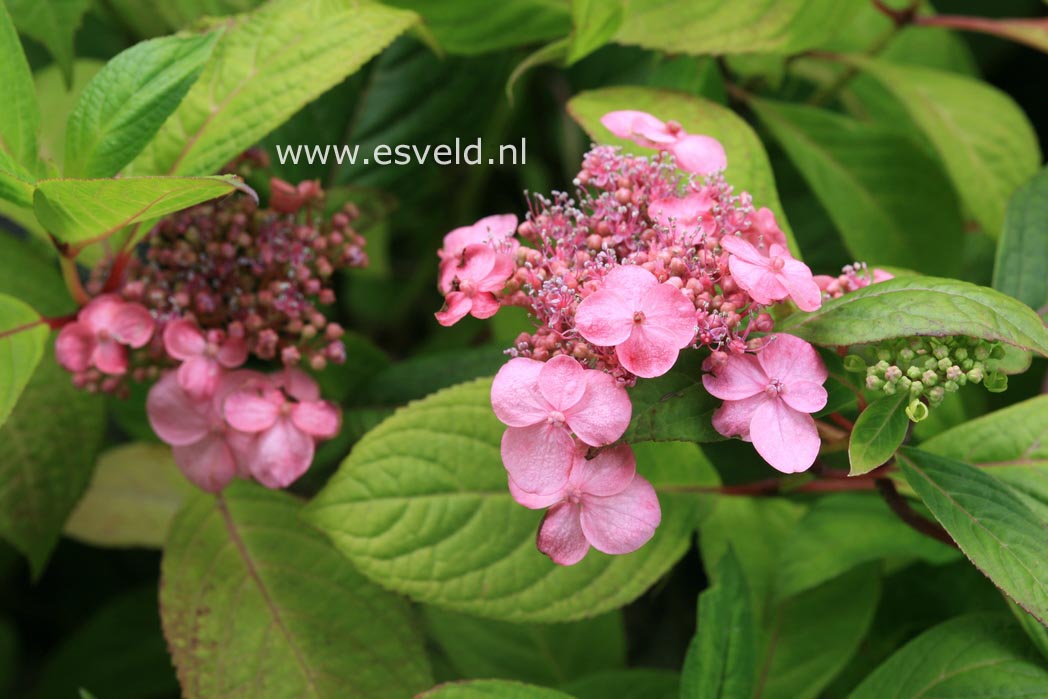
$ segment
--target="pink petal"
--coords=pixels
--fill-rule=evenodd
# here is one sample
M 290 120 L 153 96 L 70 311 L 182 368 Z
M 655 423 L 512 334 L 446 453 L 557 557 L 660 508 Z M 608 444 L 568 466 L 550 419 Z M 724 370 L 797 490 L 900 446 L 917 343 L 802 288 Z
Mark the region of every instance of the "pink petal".
M 459 264 L 455 267 L 455 275 L 459 280 L 479 283 L 492 272 L 500 256 L 490 247 L 484 244 L 474 244 L 466 247 Z
M 632 481 L 627 488 L 618 494 L 607 497 L 584 495 L 580 518 L 581 527 L 588 542 L 595 548 L 607 554 L 626 554 L 638 549 L 650 540 L 661 521 L 661 511 L 655 490 L 647 480 L 638 475 Z
M 557 355 L 545 363 L 541 368 L 538 375 L 538 384 L 541 395 L 552 409 L 566 413 L 578 403 L 587 389 L 587 372 L 592 370 L 584 369 L 575 358 L 564 355 Z
M 97 342 L 92 353 L 91 362 L 101 372 L 110 375 L 123 375 L 127 370 L 128 365 L 127 348 L 113 339 L 104 339 Z
M 139 348 L 147 344 L 152 337 L 155 323 L 149 311 L 142 305 L 135 303 L 124 303 L 113 312 L 109 330 L 112 337 L 120 342 L 133 348 Z
M 497 254 L 491 270 L 486 276 L 477 283 L 476 287 L 478 291 L 498 293 L 504 289 L 506 282 L 514 272 L 516 266 L 513 256 L 506 254 Z
M 546 421 L 552 408 L 542 397 L 539 385 L 540 372 L 545 365 L 540 361 L 519 357 L 510 360 L 498 372 L 493 381 L 491 392 L 492 407 L 499 420 L 510 427 L 523 427 Z
M 225 431 L 226 442 L 234 459 L 236 467 L 236 476 L 245 479 L 251 479 L 250 464 L 257 446 L 258 435 L 241 432 L 230 428 Z
M 480 319 L 486 319 L 495 315 L 501 307 L 497 299 L 492 293 L 481 292 L 473 295 L 471 301 L 470 314 L 474 317 Z
M 825 382 L 828 376 L 828 371 L 817 351 L 813 346 L 798 337 L 786 334 L 776 334 L 772 340 L 765 345 L 757 355 L 758 362 L 767 376 L 789 386 L 796 381 L 809 381 L 821 384 Z
M 472 225 L 457 228 L 445 235 L 441 255 L 445 259 L 459 255 L 468 245 L 482 243 L 496 244 L 512 236 L 516 231 L 518 220 L 516 216 L 511 214 L 489 216 L 481 219 Z
M 645 112 L 630 110 L 620 110 L 605 114 L 601 119 L 601 123 L 617 137 L 637 141 L 637 136 L 641 135 L 643 139 L 652 143 L 672 143 L 676 138 L 669 133 L 664 122 Z
M 277 391 L 266 391 L 264 397 L 253 391 L 242 390 L 233 393 L 224 400 L 224 415 L 227 422 L 235 429 L 250 433 L 254 433 L 269 429 L 277 422 L 283 402 L 282 396 L 276 396 Z
M 760 208 L 754 216 L 754 225 L 758 234 L 766 246 L 776 244 L 786 246 L 786 240 L 784 232 L 778 226 L 773 213 L 769 208 Z
M 179 360 L 186 360 L 204 354 L 207 343 L 204 336 L 194 323 L 183 319 L 168 322 L 163 333 L 163 340 L 165 351 L 172 357 Z
M 236 462 L 228 445 L 221 435 L 209 435 L 199 441 L 189 445 L 175 446 L 172 451 L 175 462 L 186 477 L 197 486 L 208 492 L 217 493 L 227 486 L 237 474 Z
M 663 226 L 669 228 L 673 224 L 679 229 L 696 227 L 703 215 L 710 211 L 714 203 L 714 201 L 705 190 L 700 192 L 694 192 L 683 198 L 673 197 L 652 202 L 648 208 L 648 216 Z
M 821 306 L 822 300 L 821 290 L 814 280 L 809 268 L 800 261 L 791 258 L 786 260 L 779 276 L 783 284 L 789 292 L 790 297 L 802 311 L 815 311 Z
M 446 308 L 436 313 L 435 317 L 442 326 L 449 327 L 453 325 L 470 313 L 473 303 L 471 298 L 467 295 L 461 292 L 456 291 L 448 294 L 445 300 Z
M 687 172 L 703 175 L 707 175 L 724 170 L 727 166 L 726 154 L 721 143 L 712 137 L 701 135 L 686 135 L 668 148 L 674 156 L 679 168 Z
M 78 315 L 78 320 L 83 323 L 95 334 L 110 330 L 114 314 L 125 303 L 119 296 L 112 294 L 104 294 L 94 298 L 85 306 L 81 309 Z
M 564 494 L 560 491 L 545 495 L 537 495 L 523 490 L 514 482 L 512 478 L 507 478 L 508 486 L 511 495 L 517 503 L 530 509 L 543 509 L 555 504 L 563 499 Z
M 248 353 L 248 349 L 246 341 L 241 338 L 229 338 L 222 346 L 217 355 L 218 360 L 224 367 L 232 369 L 240 366 L 246 361 Z
M 320 390 L 316 381 L 308 373 L 296 368 L 288 368 L 279 375 L 279 386 L 284 388 L 286 393 L 299 402 L 315 401 L 320 400 Z
M 89 368 L 96 344 L 95 334 L 83 323 L 73 322 L 63 327 L 56 338 L 55 352 L 57 361 L 62 367 L 71 372 L 82 372 Z
M 749 294 L 759 304 L 769 304 L 782 300 L 788 296 L 789 292 L 776 274 L 771 271 L 767 264 L 754 264 L 734 255 L 729 257 L 729 269 L 733 278 L 741 288 Z
M 754 355 L 733 353 L 728 356 L 727 363 L 714 374 L 704 374 L 702 378 L 703 384 L 707 391 L 715 397 L 727 400 L 741 400 L 763 392 L 770 380 Z
M 789 384 L 780 395 L 783 401 L 790 407 L 801 412 L 814 413 L 825 407 L 828 399 L 827 391 L 821 384 L 810 381 L 796 381 Z
M 174 446 L 186 446 L 199 441 L 211 430 L 212 422 L 209 403 L 205 401 L 195 401 L 181 388 L 175 371 L 171 371 L 164 374 L 150 390 L 147 397 L 146 405 L 147 415 L 153 430 L 162 441 Z
M 177 373 L 179 382 L 183 389 L 194 399 L 205 399 L 213 395 L 218 385 L 222 370 L 217 361 L 208 357 L 196 356 L 188 359 L 178 368 Z
M 754 413 L 750 427 L 750 435 L 755 448 L 764 460 L 779 471 L 786 473 L 794 473 L 807 470 L 814 463 L 819 451 L 820 441 L 814 421 L 809 414 L 796 411 L 787 405 L 781 400 L 775 399 L 764 402 Z
M 733 256 L 746 262 L 764 267 L 770 266 L 770 259 L 753 245 L 741 237 L 734 235 L 729 235 L 722 238 L 720 242 L 722 248 Z
M 894 275 L 891 273 L 882 269 L 874 268 L 872 272 L 872 283 L 877 283 L 889 280 L 894 278 Z
M 696 332 L 696 317 L 695 306 L 675 287 L 669 284 L 660 284 L 647 290 L 641 300 L 640 309 L 644 316 L 643 328 L 650 337 L 658 337 L 660 341 L 679 350 L 691 344 Z
M 584 299 L 577 308 L 575 318 L 576 328 L 585 340 L 600 346 L 613 347 L 625 341 L 632 331 L 634 323 L 633 316 L 634 312 L 632 300 L 625 295 L 623 291 L 605 286 Z
M 559 565 L 574 565 L 583 559 L 589 550 L 589 544 L 581 526 L 578 507 L 569 503 L 563 503 L 549 509 L 542 521 L 537 536 L 537 548 Z
M 760 405 L 769 400 L 771 400 L 763 392 L 741 400 L 726 400 L 721 407 L 716 410 L 712 419 L 713 426 L 720 434 L 726 437 L 738 436 L 745 441 L 750 441 L 750 427 L 754 413 Z
M 615 448 L 602 450 L 592 459 L 586 460 L 586 449 L 578 449 L 569 480 L 571 487 L 576 487 L 587 495 L 600 496 L 611 496 L 622 492 L 630 485 L 636 473 L 636 462 L 633 451 L 628 445 L 621 445 Z
M 330 439 L 339 433 L 341 417 L 339 409 L 331 403 L 326 401 L 299 402 L 292 407 L 291 418 L 294 425 L 301 431 L 318 439 Z
M 610 375 L 598 370 L 585 370 L 586 389 L 579 401 L 565 414 L 568 425 L 581 441 L 591 446 L 602 446 L 613 442 L 620 438 L 628 427 L 631 419 L 632 405 L 625 387 Z
M 507 427 L 501 442 L 501 453 L 504 465 L 509 475 L 520 489 L 529 493 L 543 495 L 559 492 L 567 484 L 576 446 L 565 428 L 558 425 L 541 423 L 526 427 Z
M 616 347 L 616 355 L 623 367 L 639 377 L 650 378 L 661 376 L 671 369 L 676 362 L 679 354 L 679 349 L 662 334 L 660 328 L 649 326 L 647 323 L 636 325 L 629 339 Z
M 272 427 L 259 434 L 250 466 L 251 472 L 255 479 L 267 487 L 273 489 L 285 488 L 299 478 L 311 465 L 315 450 L 314 439 L 295 428 L 291 421 L 285 418 L 276 420 Z

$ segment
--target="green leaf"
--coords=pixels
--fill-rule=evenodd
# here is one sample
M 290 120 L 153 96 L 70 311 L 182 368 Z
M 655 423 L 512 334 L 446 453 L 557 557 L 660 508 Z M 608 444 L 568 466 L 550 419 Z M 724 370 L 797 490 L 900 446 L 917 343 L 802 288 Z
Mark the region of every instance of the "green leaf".
M 856 652 L 870 627 L 880 595 L 880 582 L 874 570 L 865 566 L 782 602 L 773 610 L 766 629 L 764 659 L 756 695 L 764 699 L 813 699 L 840 671 Z
M 483 21 L 478 21 L 478 8 L 474 0 L 389 0 L 386 4 L 418 12 L 442 49 L 451 54 L 473 55 L 492 52 L 508 48 L 543 42 L 567 35 L 571 28 L 571 17 L 566 3 L 555 0 L 508 0 L 489 4 L 483 8 Z
M 681 699 L 733 699 L 753 696 L 757 667 L 756 630 L 751 600 L 742 569 L 733 551 L 729 548 L 719 564 L 716 579 L 712 586 L 699 595 L 697 623 L 697 631 L 689 646 L 681 677 Z
M 754 207 L 766 206 L 774 212 L 779 225 L 786 233 L 791 250 L 796 257 L 800 254 L 780 203 L 767 155 L 759 139 L 746 122 L 729 109 L 713 102 L 683 93 L 639 87 L 616 87 L 584 92 L 577 95 L 567 103 L 568 112 L 596 142 L 622 146 L 626 152 L 651 154 L 651 150 L 613 136 L 600 122 L 602 116 L 611 111 L 628 109 L 646 111 L 664 120 L 676 120 L 690 133 L 707 134 L 719 140 L 726 150 L 728 162 L 725 178 L 739 191 L 748 191 L 753 197 Z
M 219 41 L 202 75 L 147 149 L 134 163 L 133 170 L 139 174 L 207 175 L 215 171 L 291 117 L 295 112 L 354 72 L 416 21 L 415 14 L 376 4 L 358 4 L 345 0 L 277 0 L 235 20 Z
M 881 466 L 891 458 L 906 436 L 909 422 L 905 409 L 909 401 L 909 395 L 906 391 L 895 395 L 882 397 L 868 405 L 855 422 L 848 444 L 848 452 L 851 476 L 863 475 Z
M 895 129 L 856 120 L 816 108 L 755 99 L 749 104 L 786 152 L 830 216 L 850 252 L 855 258 L 877 264 L 909 266 L 928 273 L 950 275 L 960 271 L 965 232 L 957 198 L 939 164 L 913 141 Z
M 1026 612 L 1020 607 L 1010 600 L 1007 600 L 1009 608 L 1027 635 L 1029 639 L 1039 651 L 1044 658 L 1048 661 L 1048 627 Z
M 37 312 L 18 299 L 0 293 L 0 427 L 7 420 L 40 361 L 43 355 L 45 344 L 50 334 L 49 328 Z
M 994 268 L 993 287 L 1025 303 L 1043 315 L 1048 312 L 1048 276 L 1043 272 L 1048 266 L 1048 247 L 1045 243 L 1045 222 L 1048 218 L 1048 169 L 1044 169 L 1015 193 L 1008 205 L 1003 232 L 998 244 Z
M 168 117 L 178 106 L 200 74 L 218 39 L 217 33 L 203 35 L 171 36 L 139 43 L 110 60 L 85 88 L 68 122 L 65 150 L 65 172 L 68 176 L 89 178 L 113 176 L 134 159 L 154 136 Z
M 73 83 L 68 89 L 57 65 L 51 65 L 34 72 L 35 89 L 41 112 L 40 130 L 38 142 L 41 159 L 52 161 L 60 170 L 64 162 L 67 133 L 67 123 L 83 91 L 94 77 L 107 64 L 95 59 L 77 59 L 73 66 Z
M 1042 622 L 1048 623 L 1048 560 L 1044 555 L 1045 530 L 1048 525 L 1037 517 L 1024 502 L 1007 487 L 984 471 L 964 463 L 911 448 L 902 448 L 896 458 L 908 482 L 971 561 L 1005 593 Z
M 39 367 L 26 387 L 18 404 L 0 431 L 0 444 L 4 444 L 4 457 L 0 461 L 0 534 L 29 558 L 33 575 L 39 576 L 61 534 L 65 521 L 89 483 L 97 452 L 101 446 L 105 421 L 104 405 L 101 398 L 74 388 L 67 372 L 54 359 L 53 338 L 46 338 L 47 348 Z
M 626 3 L 626 15 L 615 41 L 676 53 L 703 54 L 721 54 L 765 52 L 783 54 L 797 53 L 819 45 L 834 35 L 853 13 L 856 4 L 831 0 L 737 0 L 726 4 L 718 0 L 690 0 L 684 3 L 673 0 L 647 0 Z
M 984 17 L 968 16 L 927 18 L 930 25 L 965 31 L 983 33 L 1026 45 L 1043 52 L 1048 52 L 1048 30 L 1042 18 L 993 19 Z
M 723 402 L 708 394 L 701 382 L 701 357 L 696 352 L 686 352 L 669 372 L 657 378 L 640 380 L 629 392 L 633 408 L 631 423 L 624 437 L 627 442 L 664 441 L 688 441 L 697 443 L 719 441 L 725 439 L 713 427 L 711 420 L 714 412 Z
M 40 114 L 29 66 L 10 15 L 0 1 L 0 85 L 4 86 L 6 107 L 0 111 L 0 196 L 21 206 L 31 206 L 33 175 L 38 166 L 37 142 Z
M 626 639 L 622 616 L 617 612 L 567 624 L 515 624 L 478 618 L 429 606 L 423 608 L 426 625 L 455 669 L 465 678 L 503 678 L 543 685 L 557 686 L 601 670 L 624 667 L 626 658 Z
M 504 428 L 490 409 L 490 378 L 446 389 L 398 411 L 359 441 L 336 475 L 305 510 L 306 519 L 326 533 L 359 570 L 380 584 L 417 600 L 458 611 L 506 621 L 561 622 L 597 615 L 631 602 L 660 578 L 686 551 L 695 525 L 704 512 L 704 497 L 672 491 L 682 486 L 716 482 L 715 474 L 695 445 L 682 443 L 635 445 L 639 471 L 661 490 L 662 522 L 651 542 L 632 554 L 611 557 L 593 550 L 577 566 L 559 567 L 535 549 L 535 534 L 543 513 L 518 506 L 509 495 L 499 447 Z
M 564 685 L 562 689 L 578 699 L 607 699 L 611 697 L 618 699 L 679 699 L 680 676 L 676 672 L 643 668 L 633 669 L 603 671 Z
M 569 65 L 578 61 L 601 47 L 611 39 L 619 29 L 622 23 L 624 14 L 624 0 L 571 0 L 572 21 L 574 28 L 570 41 L 567 57 L 567 61 Z
M 905 645 L 874 672 L 850 695 L 850 699 L 916 699 L 936 697 L 955 699 L 977 699 L 985 697 L 1034 697 L 1043 694 L 1048 682 L 1048 673 L 1019 628 L 1006 615 L 988 614 L 975 614 L 955 618 L 930 629 Z
M 422 641 L 405 602 L 367 582 L 320 536 L 299 520 L 300 503 L 291 496 L 239 481 L 217 498 L 199 492 L 176 517 L 165 547 L 162 564 L 161 611 L 163 627 L 185 696 L 259 697 L 259 686 L 272 697 L 331 697 L 362 696 L 404 699 L 432 684 Z
M 73 76 L 74 38 L 83 17 L 90 5 L 90 0 L 4 0 L 16 25 L 22 32 L 43 44 L 49 51 L 60 68 L 67 85 L 71 85 Z
M 777 330 L 795 335 L 815 344 L 837 346 L 879 342 L 884 339 L 917 335 L 932 336 L 965 335 L 1008 344 L 1048 356 L 1048 331 L 1039 317 L 1028 307 L 992 289 L 957 280 L 918 276 L 905 276 L 871 285 L 824 303 L 820 309 L 807 314 L 795 313 L 779 324 Z
M 35 193 L 34 208 L 38 219 L 48 232 L 61 242 L 78 247 L 104 239 L 135 223 L 152 220 L 244 188 L 239 178 L 231 175 L 207 177 L 133 177 L 114 179 L 58 179 L 40 181 Z
M 855 56 L 845 56 L 840 59 L 864 71 L 894 95 L 933 146 L 968 211 L 989 235 L 995 238 L 1001 233 L 1007 202 L 1016 189 L 1034 175 L 1041 163 L 1041 153 L 1034 131 L 1023 112 L 1009 96 L 984 82 L 944 71 L 907 66 Z
M 162 548 L 171 522 L 182 503 L 194 490 L 175 465 L 169 445 L 132 443 L 115 447 L 103 453 L 99 459 L 90 485 L 66 524 L 65 534 L 86 543 L 107 547 L 137 547 Z
M 417 699 L 573 699 L 573 697 L 556 690 L 504 680 L 476 680 L 464 682 L 455 682 L 443 684 L 425 693 L 418 695 Z
M 959 558 L 956 550 L 913 530 L 896 517 L 879 497 L 865 494 L 841 493 L 820 498 L 794 528 L 779 550 L 775 593 L 779 599 L 790 597 L 824 583 L 863 564 L 885 559 L 917 559 L 933 564 L 943 564 Z

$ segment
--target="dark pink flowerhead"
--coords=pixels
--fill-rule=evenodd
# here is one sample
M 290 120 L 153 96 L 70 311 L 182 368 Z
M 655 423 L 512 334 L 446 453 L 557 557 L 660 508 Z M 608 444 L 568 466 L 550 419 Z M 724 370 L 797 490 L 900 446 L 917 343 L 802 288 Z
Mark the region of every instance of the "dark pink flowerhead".
M 63 327 L 56 340 L 56 358 L 60 365 L 72 372 L 82 372 L 93 367 L 105 374 L 120 375 L 126 373 L 128 365 L 127 347 L 140 348 L 149 342 L 154 328 L 154 321 L 148 310 L 140 304 L 125 302 L 116 295 L 106 294 L 94 298 L 79 312 L 77 320 Z
M 569 478 L 562 489 L 550 495 L 540 496 L 522 491 L 511 479 L 509 488 L 515 499 L 521 504 L 532 509 L 550 508 L 544 517 L 537 536 L 538 548 L 557 564 L 572 565 L 583 559 L 591 546 L 607 554 L 624 554 L 637 550 L 650 540 L 661 521 L 661 512 L 657 496 L 651 484 L 636 473 L 636 464 L 632 450 L 627 444 L 601 451 L 592 459 L 586 459 L 587 448 L 581 446 L 575 451 Z
M 689 345 L 695 336 L 696 316 L 694 305 L 673 285 L 659 282 L 651 272 L 635 265 L 614 268 L 605 278 L 601 288 L 583 300 L 577 309 L 575 320 L 579 333 L 588 341 L 600 346 L 615 347 L 617 357 L 624 368 L 638 376 L 648 378 L 662 375 L 673 366 L 681 349 Z
M 500 369 L 492 385 L 491 399 L 495 415 L 508 427 L 503 436 L 501 450 L 504 465 L 517 487 L 524 492 L 546 494 L 557 492 L 567 481 L 576 448 L 572 433 L 589 446 L 602 446 L 618 440 L 628 427 L 631 415 L 631 404 L 624 387 L 607 373 L 583 368 L 574 358 L 559 354 L 545 363 L 525 358 L 512 359 Z
M 760 456 L 776 469 L 788 473 L 804 471 L 812 465 L 819 451 L 820 441 L 811 413 L 821 410 L 827 402 L 827 394 L 822 385 L 827 377 L 827 370 L 815 349 L 805 341 L 790 335 L 778 334 L 755 355 L 734 353 L 721 357 L 714 371 L 703 376 L 703 384 L 710 394 L 725 401 L 712 418 L 714 426 L 723 436 L 738 436 L 753 443 Z

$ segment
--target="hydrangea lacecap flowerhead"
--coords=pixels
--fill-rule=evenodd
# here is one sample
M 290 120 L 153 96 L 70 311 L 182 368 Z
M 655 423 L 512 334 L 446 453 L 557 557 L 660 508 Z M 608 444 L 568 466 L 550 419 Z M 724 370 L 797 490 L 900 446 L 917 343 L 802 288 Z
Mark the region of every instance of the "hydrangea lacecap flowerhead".
M 723 146 L 715 139 L 709 136 L 688 134 L 676 121 L 664 122 L 645 112 L 627 110 L 607 113 L 600 122 L 618 137 L 632 140 L 642 146 L 671 152 L 679 167 L 687 172 L 703 175 L 713 174 L 726 168 L 727 160 Z
M 75 321 L 64 326 L 56 339 L 56 358 L 60 365 L 74 374 L 81 374 L 92 368 L 106 375 L 122 375 L 128 371 L 128 348 L 140 348 L 147 344 L 153 335 L 154 321 L 148 310 L 139 304 L 125 302 L 115 294 L 105 294 L 94 298 L 80 310 Z
M 762 458 L 777 469 L 788 474 L 807 470 L 814 462 L 819 450 L 820 440 L 814 421 L 810 414 L 826 407 L 827 393 L 823 386 L 828 374 L 826 368 L 814 347 L 794 336 L 782 334 L 773 336 L 756 354 L 730 353 L 706 364 L 713 372 L 703 375 L 703 384 L 710 394 L 725 401 L 714 415 L 713 426 L 724 436 L 739 436 L 746 441 L 751 441 Z

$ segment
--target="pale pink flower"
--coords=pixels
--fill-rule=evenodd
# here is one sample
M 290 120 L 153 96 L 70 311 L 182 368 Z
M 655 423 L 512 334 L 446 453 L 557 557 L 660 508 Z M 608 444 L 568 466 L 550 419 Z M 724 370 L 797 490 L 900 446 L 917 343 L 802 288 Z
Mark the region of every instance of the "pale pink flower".
M 232 427 L 245 433 L 258 435 L 251 448 L 249 463 L 251 475 L 268 488 L 285 488 L 299 478 L 311 466 L 317 440 L 330 439 L 338 433 L 340 426 L 340 412 L 334 404 L 320 399 L 319 389 L 315 381 L 298 369 L 286 369 L 283 374 L 271 379 L 268 384 L 250 385 L 226 397 L 223 406 L 225 418 Z
M 223 373 L 220 377 L 213 396 L 195 398 L 183 389 L 175 371 L 169 371 L 150 389 L 146 404 L 148 418 L 154 431 L 161 440 L 171 445 L 175 462 L 189 480 L 205 491 L 218 493 L 236 476 L 249 477 L 248 462 L 254 437 L 229 426 L 223 416 L 222 406 L 225 398 L 231 393 L 251 384 L 268 385 L 268 380 L 263 375 L 250 371 Z
M 696 245 L 701 239 L 702 235 L 709 235 L 716 230 L 717 222 L 712 210 L 717 202 L 706 190 L 688 194 L 684 197 L 673 197 L 656 200 L 648 206 L 648 216 L 666 229 L 673 228 L 678 232 L 680 242 L 685 245 Z
M 491 400 L 495 415 L 508 427 L 503 436 L 501 450 L 503 461 L 510 478 L 521 491 L 538 494 L 549 494 L 559 491 L 567 482 L 576 446 L 571 433 L 584 443 L 594 447 L 610 444 L 622 436 L 631 421 L 631 403 L 624 387 L 605 372 L 583 368 L 574 358 L 559 354 L 545 363 L 526 358 L 513 358 L 499 370 L 492 385 Z
M 624 110 L 606 113 L 600 122 L 615 135 L 621 138 L 629 139 L 645 147 L 668 151 L 673 155 L 679 168 L 687 172 L 706 175 L 723 170 L 727 167 L 726 154 L 720 142 L 710 136 L 689 134 L 675 121 L 664 122 L 647 113 L 633 110 Z
M 763 206 L 752 215 L 751 224 L 747 238 L 753 244 L 766 249 L 773 243 L 787 249 L 787 242 L 785 234 L 779 227 L 772 211 Z
M 499 303 L 496 294 L 502 291 L 515 269 L 514 261 L 511 255 L 497 252 L 487 244 L 471 244 L 466 247 L 460 257 L 447 260 L 441 269 L 441 290 L 446 293 L 445 308 L 435 314 L 439 324 L 446 326 L 453 325 L 468 314 L 480 319 L 490 318 L 499 310 Z
M 714 413 L 713 426 L 724 436 L 739 436 L 752 443 L 763 459 L 775 468 L 786 473 L 802 472 L 812 465 L 819 451 L 820 441 L 814 421 L 810 414 L 826 407 L 827 393 L 822 385 L 827 377 L 827 370 L 815 349 L 808 343 L 792 335 L 778 334 L 755 355 L 738 353 L 721 356 L 714 373 L 703 375 L 703 384 L 710 394 L 726 402 Z
M 587 448 L 580 446 L 575 452 L 569 478 L 563 488 L 553 494 L 541 496 L 521 491 L 511 479 L 510 490 L 517 502 L 531 509 L 550 508 L 544 517 L 537 536 L 537 547 L 559 565 L 573 565 L 583 559 L 591 546 L 607 554 L 623 554 L 635 551 L 650 540 L 661 521 L 661 511 L 655 490 L 647 480 L 636 474 L 636 462 L 631 448 L 627 444 L 599 452 L 593 459 L 586 459 Z
M 148 310 L 141 304 L 126 302 L 111 293 L 93 299 L 79 311 L 77 320 L 63 327 L 56 340 L 56 358 L 60 365 L 72 372 L 82 372 L 94 366 L 103 374 L 122 375 L 127 371 L 128 365 L 127 347 L 140 348 L 149 342 L 154 328 L 154 321 Z
M 517 244 L 513 236 L 516 231 L 518 220 L 516 216 L 511 214 L 489 216 L 481 219 L 472 225 L 457 228 L 445 235 L 442 249 L 437 252 L 441 260 L 453 259 L 461 256 L 462 252 L 470 245 L 479 244 L 486 244 L 498 250 L 503 244 L 512 245 Z
M 239 337 L 227 337 L 220 330 L 212 330 L 205 336 L 194 323 L 184 319 L 180 319 L 167 323 L 163 335 L 164 346 L 168 355 L 183 362 L 177 371 L 178 380 L 183 389 L 194 398 L 208 397 L 216 390 L 223 368 L 232 369 L 242 365 L 247 359 L 248 349 L 245 340 Z
M 803 311 L 814 311 L 821 306 L 821 292 L 808 267 L 792 257 L 783 245 L 772 243 L 765 254 L 751 243 L 738 236 L 725 236 L 721 241 L 722 248 L 730 253 L 728 262 L 731 273 L 738 286 L 748 293 L 759 304 L 770 304 L 790 297 Z
M 673 285 L 659 282 L 652 273 L 641 267 L 629 265 L 615 268 L 605 277 L 601 288 L 580 303 L 575 316 L 577 330 L 586 340 L 600 346 L 615 347 L 617 358 L 624 368 L 638 376 L 648 378 L 663 375 L 674 365 L 681 349 L 691 344 L 696 332 L 695 306 Z

